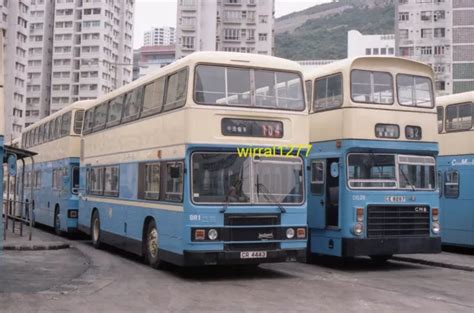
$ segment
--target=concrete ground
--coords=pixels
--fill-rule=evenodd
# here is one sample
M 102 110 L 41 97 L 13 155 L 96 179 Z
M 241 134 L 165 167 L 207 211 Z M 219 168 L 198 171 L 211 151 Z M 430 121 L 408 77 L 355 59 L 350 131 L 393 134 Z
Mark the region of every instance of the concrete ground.
M 6 238 L 4 239 L 3 228 L 0 234 L 0 250 L 51 250 L 64 249 L 69 248 L 69 243 L 56 236 L 51 233 L 42 231 L 37 228 L 31 228 L 31 240 L 30 237 L 30 228 L 24 225 L 21 232 L 21 224 L 17 222 L 14 224 L 10 219 L 6 234 Z M 12 231 L 14 227 L 15 231 Z
M 88 240 L 65 240 L 73 245 L 71 249 L 48 251 L 4 251 L 0 259 L 0 312 L 209 312 L 405 312 L 411 311 L 432 312 L 474 312 L 474 276 L 472 272 L 390 260 L 386 265 L 376 266 L 367 259 L 359 259 L 346 263 L 328 258 L 318 258 L 315 264 L 287 263 L 261 265 L 257 269 L 228 268 L 182 269 L 171 267 L 166 270 L 154 270 L 141 263 L 137 257 L 109 248 L 102 250 L 93 249 Z M 472 261 L 473 256 L 466 256 Z

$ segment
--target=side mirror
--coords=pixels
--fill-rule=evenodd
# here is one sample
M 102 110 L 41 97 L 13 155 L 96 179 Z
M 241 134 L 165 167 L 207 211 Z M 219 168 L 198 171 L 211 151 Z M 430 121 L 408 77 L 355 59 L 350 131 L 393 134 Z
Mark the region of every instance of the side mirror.
M 174 179 L 179 178 L 180 176 L 180 168 L 178 167 L 170 167 L 170 177 Z
M 334 162 L 332 163 L 331 163 L 330 167 L 330 171 L 331 177 L 336 178 L 339 176 L 339 164 L 338 162 Z

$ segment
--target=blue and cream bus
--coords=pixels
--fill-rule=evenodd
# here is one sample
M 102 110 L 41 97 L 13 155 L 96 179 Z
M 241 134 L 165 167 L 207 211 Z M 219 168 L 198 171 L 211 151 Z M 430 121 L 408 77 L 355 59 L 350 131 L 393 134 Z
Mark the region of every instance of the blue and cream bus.
M 21 141 L 22 147 L 36 153 L 34 166 L 28 159 L 25 166 L 25 200 L 32 209 L 34 222 L 53 227 L 57 234 L 77 231 L 79 175 L 80 137 L 85 107 L 89 105 L 89 101 L 81 101 L 73 104 L 27 127 L 22 134 Z
M 408 60 L 392 57 L 357 57 L 322 66 L 305 75 L 306 87 L 311 104 L 309 116 L 310 141 L 313 145 L 308 162 L 311 168 L 311 175 L 307 175 L 308 187 L 308 211 L 309 245 L 312 253 L 344 257 L 370 256 L 376 261 L 384 262 L 393 254 L 408 253 L 431 253 L 440 251 L 439 201 L 436 180 L 436 158 L 438 151 L 436 136 L 436 111 L 433 93 L 433 73 L 428 65 Z
M 294 155 L 286 157 L 275 151 L 286 150 L 308 142 L 307 113 L 304 96 L 304 84 L 299 65 L 291 61 L 268 56 L 219 52 L 205 52 L 193 54 L 98 99 L 86 110 L 82 137 L 79 224 L 81 230 L 91 235 L 94 247 L 106 243 L 145 257 L 146 262 L 155 268 L 166 262 L 182 265 L 249 264 L 305 259 L 307 237 L 303 158 Z M 269 154 L 263 154 L 262 148 Z
M 474 195 L 472 191 L 474 184 L 474 131 L 473 127 L 474 107 L 474 91 L 472 91 L 437 98 L 438 112 L 438 125 L 440 152 L 438 162 L 440 190 L 440 203 L 442 210 L 443 229 L 442 234 L 442 243 L 446 245 L 461 246 L 474 248 Z

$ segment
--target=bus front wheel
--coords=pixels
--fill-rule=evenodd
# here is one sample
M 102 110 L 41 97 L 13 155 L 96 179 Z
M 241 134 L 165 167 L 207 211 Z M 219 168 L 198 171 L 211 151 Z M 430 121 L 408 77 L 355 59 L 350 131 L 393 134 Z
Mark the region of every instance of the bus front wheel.
M 150 265 L 151 267 L 156 269 L 162 267 L 162 263 L 159 257 L 159 236 L 155 221 L 151 220 L 148 224 L 146 233 L 145 242 L 145 257 L 146 263 Z
M 91 232 L 92 242 L 93 246 L 97 249 L 99 249 L 101 245 L 100 238 L 100 220 L 99 215 L 97 210 L 95 211 L 94 211 L 91 222 Z

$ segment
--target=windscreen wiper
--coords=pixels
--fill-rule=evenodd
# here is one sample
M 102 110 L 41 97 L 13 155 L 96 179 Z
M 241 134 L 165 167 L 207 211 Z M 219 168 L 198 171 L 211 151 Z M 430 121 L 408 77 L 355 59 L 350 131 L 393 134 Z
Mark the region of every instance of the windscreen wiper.
M 226 194 L 223 208 L 220 211 L 220 213 L 225 213 L 228 207 L 230 200 L 229 194 L 230 195 L 231 190 L 230 187 Z
M 271 202 L 276 204 L 280 210 L 281 213 L 286 213 L 286 210 L 281 203 L 281 202 L 276 199 L 269 191 L 267 187 L 263 184 L 258 182 L 259 181 L 258 174 L 257 176 L 257 181 L 256 185 L 257 191 L 257 197 L 260 193 L 260 189 L 263 189 L 263 193 L 262 194 L 267 201 Z
M 409 184 L 413 192 L 414 190 L 415 192 L 415 188 L 414 185 L 411 181 L 409 178 L 408 180 L 408 178 L 404 171 L 402 167 L 398 167 L 400 168 L 400 171 L 404 178 Z

